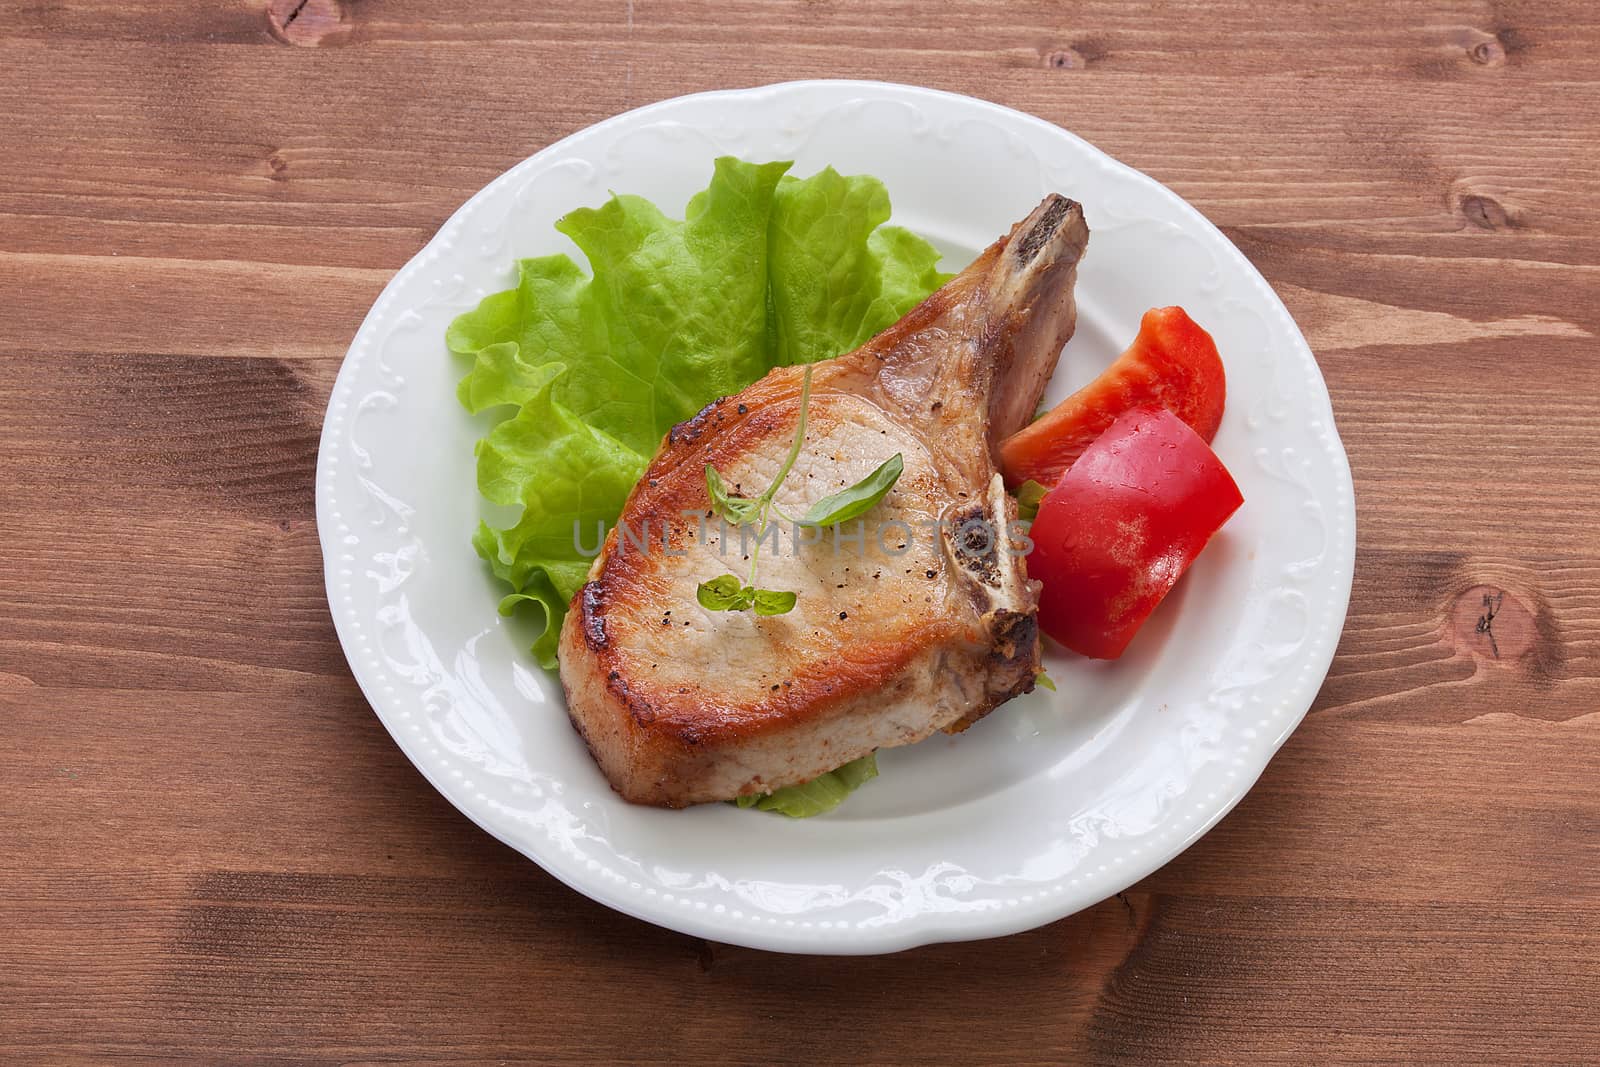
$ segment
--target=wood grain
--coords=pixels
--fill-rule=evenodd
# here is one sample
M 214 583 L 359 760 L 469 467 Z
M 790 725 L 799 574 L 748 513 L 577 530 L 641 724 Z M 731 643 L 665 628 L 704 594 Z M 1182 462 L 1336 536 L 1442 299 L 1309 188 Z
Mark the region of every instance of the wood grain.
M 213 4 L 0 2 L 0 675 L 0 1062 L 436 1062 L 1593 1062 L 1600 1058 L 1600 477 L 1600 299 L 1600 8 L 1585 2 L 1232 3 L 567 0 L 440 5 L 419 0 L 227 0 Z M 708 944 L 619 917 L 573 893 L 469 825 L 408 766 L 354 688 L 326 614 L 311 498 L 321 411 L 347 342 L 385 280 L 481 184 L 534 150 L 617 111 L 684 92 L 810 76 L 886 77 L 984 96 L 1058 122 L 1177 189 L 1223 228 L 1280 291 L 1320 356 L 1357 480 L 1358 570 L 1345 637 L 1314 711 L 1237 810 L 1188 853 L 1115 900 L 1017 938 L 853 960 L 788 958 Z M 1480 632 L 1486 594 L 1500 606 L 1490 633 Z

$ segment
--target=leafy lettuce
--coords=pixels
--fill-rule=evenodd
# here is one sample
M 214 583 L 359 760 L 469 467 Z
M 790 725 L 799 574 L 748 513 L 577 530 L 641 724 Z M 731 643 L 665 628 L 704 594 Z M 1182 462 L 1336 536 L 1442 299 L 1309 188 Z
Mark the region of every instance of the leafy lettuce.
M 477 480 L 483 497 L 516 510 L 517 522 L 501 529 L 481 522 L 472 544 L 509 591 L 499 609 L 509 615 L 524 603 L 537 606 L 544 626 L 532 649 L 543 667 L 554 668 L 557 638 L 567 605 L 584 580 L 600 533 L 616 521 L 628 494 L 669 429 L 718 397 L 740 390 L 775 366 L 821 360 L 856 347 L 893 322 L 945 281 L 935 248 L 907 230 L 886 225 L 891 205 L 882 183 L 868 176 L 841 176 L 830 168 L 803 180 L 786 175 L 790 162 L 753 164 L 726 157 L 717 159 L 709 187 L 691 199 L 680 222 L 638 196 L 616 195 L 598 208 L 579 208 L 556 223 L 588 259 L 588 275 L 566 254 L 522 259 L 516 287 L 492 295 L 450 324 L 448 349 L 472 363 L 457 396 L 474 414 L 496 408 L 505 416 L 477 444 Z

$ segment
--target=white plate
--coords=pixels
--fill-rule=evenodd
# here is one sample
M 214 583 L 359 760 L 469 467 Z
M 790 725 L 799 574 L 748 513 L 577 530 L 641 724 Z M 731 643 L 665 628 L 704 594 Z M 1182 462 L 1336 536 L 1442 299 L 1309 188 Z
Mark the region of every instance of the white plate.
M 1280 301 L 1242 255 L 1202 216 L 1168 190 L 1049 123 L 986 102 L 913 87 L 824 80 L 688 96 L 625 113 L 565 139 L 516 166 L 473 197 L 388 285 L 357 334 L 332 393 L 318 457 L 317 512 L 333 619 L 355 676 L 386 727 L 427 779 L 476 823 L 582 893 L 621 911 L 692 935 L 784 951 L 862 953 L 1017 932 L 1067 915 L 1134 883 L 1196 840 L 1240 799 L 1308 708 L 1328 668 L 1345 614 L 1354 562 L 1354 504 L 1350 476 L 1317 363 Z M 793 159 L 801 176 L 827 165 L 884 179 L 899 222 L 933 239 L 954 270 L 1054 190 L 1081 201 L 1092 232 L 1078 287 L 1079 325 L 1049 392 L 1055 400 L 1089 379 L 1130 341 L 1146 308 L 1181 303 L 1218 341 L 1229 377 L 1228 411 L 1215 443 L 1247 501 L 1119 663 L 1102 664 L 1054 651 L 1046 663 L 1060 690 L 1021 697 L 964 734 L 880 753 L 881 776 L 828 816 L 799 821 L 715 804 L 677 812 L 630 806 L 615 797 L 566 719 L 560 686 L 528 657 L 529 632 L 495 614 L 499 590 L 468 544 L 479 514 L 472 446 L 485 427 L 457 405 L 452 387 L 465 370 L 444 349 L 445 325 L 487 293 L 513 285 L 513 257 L 575 250 L 550 224 L 575 206 L 599 204 L 611 189 L 646 195 L 671 213 L 709 181 L 713 156 L 728 153 L 752 160 Z

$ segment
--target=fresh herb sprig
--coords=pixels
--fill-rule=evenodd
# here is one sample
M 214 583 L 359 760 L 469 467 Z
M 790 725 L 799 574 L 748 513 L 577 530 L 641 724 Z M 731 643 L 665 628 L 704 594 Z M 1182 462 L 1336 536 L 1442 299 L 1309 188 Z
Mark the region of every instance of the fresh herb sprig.
M 772 483 L 756 498 L 731 493 L 719 471 L 709 463 L 705 468 L 706 486 L 714 511 L 736 526 L 756 526 L 756 541 L 751 553 L 749 575 L 744 582 L 730 572 L 698 584 L 697 602 L 710 611 L 752 610 L 759 616 L 783 615 L 794 608 L 798 596 L 792 591 L 762 589 L 755 585 L 760 549 L 773 514 L 799 524 L 818 528 L 838 524 L 863 515 L 884 498 L 903 472 L 903 457 L 899 452 L 857 483 L 815 502 L 801 519 L 792 519 L 775 506 L 775 497 L 799 457 L 804 443 L 813 367 L 807 366 L 803 373 L 797 424 L 790 451 Z
M 756 543 L 752 550 L 748 580 L 743 582 L 730 572 L 699 584 L 696 599 L 702 607 L 712 611 L 743 610 L 752 609 L 759 615 L 779 615 L 792 610 L 797 599 L 793 592 L 756 588 L 755 583 L 759 554 L 774 506 L 774 497 L 799 456 L 803 443 L 808 411 L 812 372 L 812 367 L 808 365 L 803 374 L 796 431 L 790 450 L 774 481 L 758 497 L 750 498 L 730 493 L 724 480 L 714 466 L 707 464 L 705 470 L 708 493 L 715 511 L 736 526 L 752 525 L 757 528 Z

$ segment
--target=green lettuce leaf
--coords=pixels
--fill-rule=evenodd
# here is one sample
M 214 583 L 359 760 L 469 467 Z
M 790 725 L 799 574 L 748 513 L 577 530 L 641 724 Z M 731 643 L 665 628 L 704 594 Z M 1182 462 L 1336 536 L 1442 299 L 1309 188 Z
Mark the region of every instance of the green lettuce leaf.
M 878 775 L 875 753 L 851 762 L 808 782 L 780 789 L 770 794 L 740 797 L 733 802 L 739 807 L 777 812 L 793 818 L 803 818 L 825 813 L 836 807 L 852 792 Z
M 804 180 L 787 176 L 788 162 L 753 164 L 726 157 L 716 160 L 710 186 L 690 200 L 682 220 L 671 219 L 642 197 L 615 194 L 599 208 L 579 208 L 556 223 L 588 259 L 589 275 L 565 254 L 520 260 L 516 287 L 490 296 L 451 323 L 446 338 L 450 351 L 472 363 L 457 396 L 472 413 L 494 409 L 507 415 L 477 445 L 477 478 L 483 496 L 520 516 L 509 528 L 481 523 L 472 544 L 509 591 L 500 608 L 508 614 L 527 604 L 545 623 L 533 651 L 546 669 L 555 667 L 555 642 L 567 604 L 586 578 L 590 560 L 666 432 L 720 396 L 735 393 L 776 365 L 820 360 L 850 350 L 891 324 L 949 277 L 937 271 L 938 251 L 911 232 L 885 224 L 891 209 L 883 184 L 868 176 L 841 176 L 829 168 Z
M 903 315 L 950 277 L 937 271 L 939 253 L 923 239 L 902 228 L 883 225 L 891 214 L 888 193 L 880 181 L 864 176 L 844 177 L 828 168 L 805 180 L 788 179 L 779 184 L 771 229 L 769 272 L 773 311 L 772 336 L 775 366 L 823 360 L 860 346 Z

